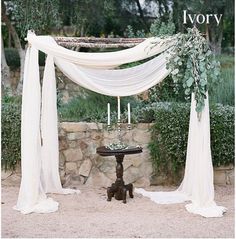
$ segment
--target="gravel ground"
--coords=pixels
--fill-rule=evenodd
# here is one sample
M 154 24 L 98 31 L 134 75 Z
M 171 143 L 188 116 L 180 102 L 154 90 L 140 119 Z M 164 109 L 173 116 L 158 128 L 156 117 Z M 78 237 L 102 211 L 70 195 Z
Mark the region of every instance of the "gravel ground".
M 12 209 L 16 202 L 19 188 L 19 176 L 13 175 L 2 182 L 2 238 L 32 238 L 36 237 L 41 238 L 72 238 L 85 237 L 89 238 L 93 237 L 100 238 L 112 237 L 147 238 L 175 237 L 182 238 L 191 237 L 204 238 L 208 237 L 217 238 L 234 238 L 234 186 L 216 186 L 216 200 L 218 204 L 229 208 L 224 216 L 220 218 L 204 218 L 198 215 L 188 213 L 185 209 L 184 204 L 166 205 L 159 205 L 138 194 L 134 194 L 134 199 L 128 198 L 126 205 L 121 202 L 114 199 L 110 202 L 106 201 L 106 188 L 93 188 L 86 186 L 81 186 L 80 189 L 82 193 L 78 195 L 50 195 L 61 204 L 58 212 L 47 214 L 33 214 L 24 215 Z M 167 187 L 150 187 L 146 190 L 173 190 L 173 188 Z

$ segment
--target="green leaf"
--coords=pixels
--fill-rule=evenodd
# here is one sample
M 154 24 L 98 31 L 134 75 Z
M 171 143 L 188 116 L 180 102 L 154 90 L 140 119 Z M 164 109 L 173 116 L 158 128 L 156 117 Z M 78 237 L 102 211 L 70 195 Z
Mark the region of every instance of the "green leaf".
M 185 91 L 185 95 L 189 95 L 190 93 L 190 89 L 188 87 Z
M 205 80 L 201 80 L 200 83 L 201 86 L 203 86 L 207 85 L 207 81 Z
M 194 80 L 191 76 L 186 82 L 186 85 L 189 87 L 191 87 L 192 83 L 193 85 Z

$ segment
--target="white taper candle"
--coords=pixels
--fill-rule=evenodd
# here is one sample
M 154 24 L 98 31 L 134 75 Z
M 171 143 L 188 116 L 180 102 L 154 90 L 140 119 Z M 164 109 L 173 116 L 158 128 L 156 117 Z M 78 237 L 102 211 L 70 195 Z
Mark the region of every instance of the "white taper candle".
M 118 95 L 118 120 L 120 123 L 120 97 Z
M 131 124 L 131 118 L 130 107 L 130 103 L 128 103 L 128 124 Z
M 110 103 L 107 104 L 107 108 L 108 120 L 108 125 L 110 125 Z

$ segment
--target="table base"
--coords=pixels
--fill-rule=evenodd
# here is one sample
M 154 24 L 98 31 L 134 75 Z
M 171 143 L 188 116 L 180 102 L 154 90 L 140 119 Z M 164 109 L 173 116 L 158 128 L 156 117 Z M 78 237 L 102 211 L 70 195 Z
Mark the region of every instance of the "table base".
M 123 177 L 123 162 L 124 154 L 117 154 L 119 155 L 115 155 L 117 163 L 116 168 L 116 174 L 117 178 L 115 182 L 115 183 L 112 184 L 110 188 L 109 186 L 107 190 L 107 194 L 108 198 L 107 201 L 111 201 L 112 197 L 116 197 L 114 198 L 118 200 L 123 200 L 123 203 L 126 203 L 126 198 L 127 190 L 129 193 L 129 195 L 132 199 L 133 197 L 133 186 L 131 183 L 126 185 L 124 184 Z
M 110 186 L 112 187 L 108 187 L 107 190 L 107 201 L 111 201 L 112 197 L 115 197 L 116 200 L 123 200 L 123 203 L 126 203 L 127 190 L 129 193 L 130 198 L 133 198 L 133 185 L 131 183 L 126 185 L 124 185 L 124 182 L 119 182 L 121 181 L 115 180 L 117 181 Z

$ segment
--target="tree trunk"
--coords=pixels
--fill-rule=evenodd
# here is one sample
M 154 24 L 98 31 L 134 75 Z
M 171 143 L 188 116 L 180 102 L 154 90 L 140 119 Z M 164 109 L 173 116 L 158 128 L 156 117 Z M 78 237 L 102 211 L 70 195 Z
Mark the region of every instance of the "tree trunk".
M 23 78 L 24 70 L 25 51 L 22 47 L 19 36 L 18 35 L 15 29 L 6 13 L 6 7 L 3 1 L 2 2 L 1 4 L 2 8 L 2 19 L 5 23 L 11 35 L 14 42 L 15 47 L 17 50 L 19 54 L 20 58 L 20 65 L 21 63 L 20 70 L 20 77 L 19 82 L 17 88 L 17 93 L 20 94 L 22 93 Z
M 206 35 L 208 36 L 209 42 L 210 47 L 212 51 L 215 55 L 217 55 L 221 54 L 221 45 L 223 37 L 223 19 L 221 19 L 220 23 L 218 26 L 214 23 L 215 24 L 209 24 L 207 28 L 206 29 Z M 225 9 L 223 6 L 222 8 L 216 9 L 215 12 L 217 12 L 218 15 L 221 14 L 223 14 L 224 17 Z
M 10 95 L 12 94 L 12 91 L 10 79 L 10 70 L 8 65 L 7 64 L 5 56 L 4 46 L 2 36 L 2 32 L 1 35 L 1 68 L 2 84 L 2 94 L 4 90 L 7 90 Z
M 20 59 L 20 68 L 21 66 L 20 73 L 20 78 L 17 88 L 17 92 L 18 94 L 22 94 L 23 86 L 24 69 L 25 61 L 25 52 L 23 49 L 20 53 L 19 51 Z
M 147 31 L 149 30 L 148 25 L 147 27 L 147 23 L 145 19 L 141 5 L 139 1 L 140 0 L 135 0 L 139 13 L 142 20 L 144 26 Z

